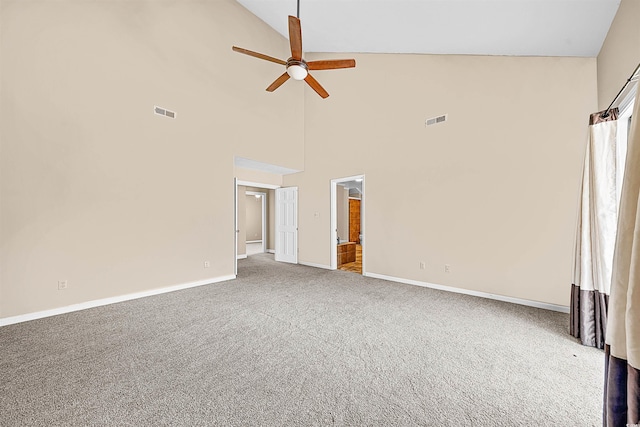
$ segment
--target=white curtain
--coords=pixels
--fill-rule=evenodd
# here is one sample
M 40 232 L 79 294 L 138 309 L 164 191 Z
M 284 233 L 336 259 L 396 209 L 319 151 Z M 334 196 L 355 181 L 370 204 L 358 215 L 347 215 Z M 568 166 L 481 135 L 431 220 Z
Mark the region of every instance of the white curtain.
M 600 348 L 604 348 L 604 333 L 607 322 L 607 308 L 610 289 L 617 223 L 616 166 L 617 109 L 612 109 L 605 117 L 602 112 L 591 115 L 583 172 L 574 258 L 574 266 L 571 302 L 571 316 L 570 331 L 572 335 L 581 339 L 582 344 Z
M 640 205 L 640 98 L 636 96 L 631 129 L 628 137 L 627 154 L 624 179 L 622 188 L 618 226 L 618 238 L 616 242 L 613 269 L 605 352 L 606 356 L 605 372 L 604 426 L 640 425 Z

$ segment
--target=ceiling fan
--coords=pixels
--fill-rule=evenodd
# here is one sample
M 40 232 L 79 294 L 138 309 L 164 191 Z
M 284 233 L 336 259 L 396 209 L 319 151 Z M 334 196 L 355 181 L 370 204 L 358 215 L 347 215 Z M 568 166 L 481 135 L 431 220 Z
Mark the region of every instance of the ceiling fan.
M 312 70 L 325 70 L 347 68 L 352 68 L 356 66 L 355 59 L 306 61 L 302 58 L 302 40 L 300 18 L 293 16 L 289 16 L 288 21 L 289 35 L 291 51 L 291 57 L 286 61 L 256 52 L 234 46 L 232 47 L 233 51 L 286 66 L 286 71 L 271 84 L 266 90 L 272 92 L 278 88 L 290 78 L 297 80 L 303 80 L 317 93 L 323 98 L 327 98 L 329 94 L 309 72 Z

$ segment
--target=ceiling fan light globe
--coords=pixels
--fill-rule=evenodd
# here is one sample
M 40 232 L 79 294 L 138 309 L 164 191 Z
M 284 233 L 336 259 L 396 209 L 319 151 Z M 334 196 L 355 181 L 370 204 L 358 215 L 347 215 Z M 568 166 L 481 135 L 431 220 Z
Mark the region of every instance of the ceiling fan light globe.
M 292 79 L 297 80 L 303 80 L 307 77 L 308 73 L 307 69 L 300 65 L 291 65 L 287 68 L 287 72 Z

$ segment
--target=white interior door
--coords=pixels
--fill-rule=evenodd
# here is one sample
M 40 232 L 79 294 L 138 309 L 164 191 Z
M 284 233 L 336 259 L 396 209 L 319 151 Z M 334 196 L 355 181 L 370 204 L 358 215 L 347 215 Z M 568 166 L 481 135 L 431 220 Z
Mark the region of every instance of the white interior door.
M 276 247 L 275 260 L 283 262 L 297 263 L 298 259 L 298 214 L 297 210 L 298 192 L 298 187 L 276 188 Z

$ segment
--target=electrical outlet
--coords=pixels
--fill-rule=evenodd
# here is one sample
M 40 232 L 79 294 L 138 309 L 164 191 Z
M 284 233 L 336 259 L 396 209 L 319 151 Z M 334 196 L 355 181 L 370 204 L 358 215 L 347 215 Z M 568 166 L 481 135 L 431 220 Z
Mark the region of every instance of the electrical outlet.
M 204 261 L 204 268 L 209 268 L 210 266 L 210 262 L 208 261 Z
M 444 268 L 445 273 L 449 273 L 451 272 L 450 265 L 446 264 L 445 263 Z
M 64 290 L 68 288 L 68 281 L 66 280 L 61 280 L 59 281 L 58 282 L 58 290 Z
M 420 262 L 419 264 L 419 268 L 423 270 L 427 267 L 426 266 L 425 262 Z

